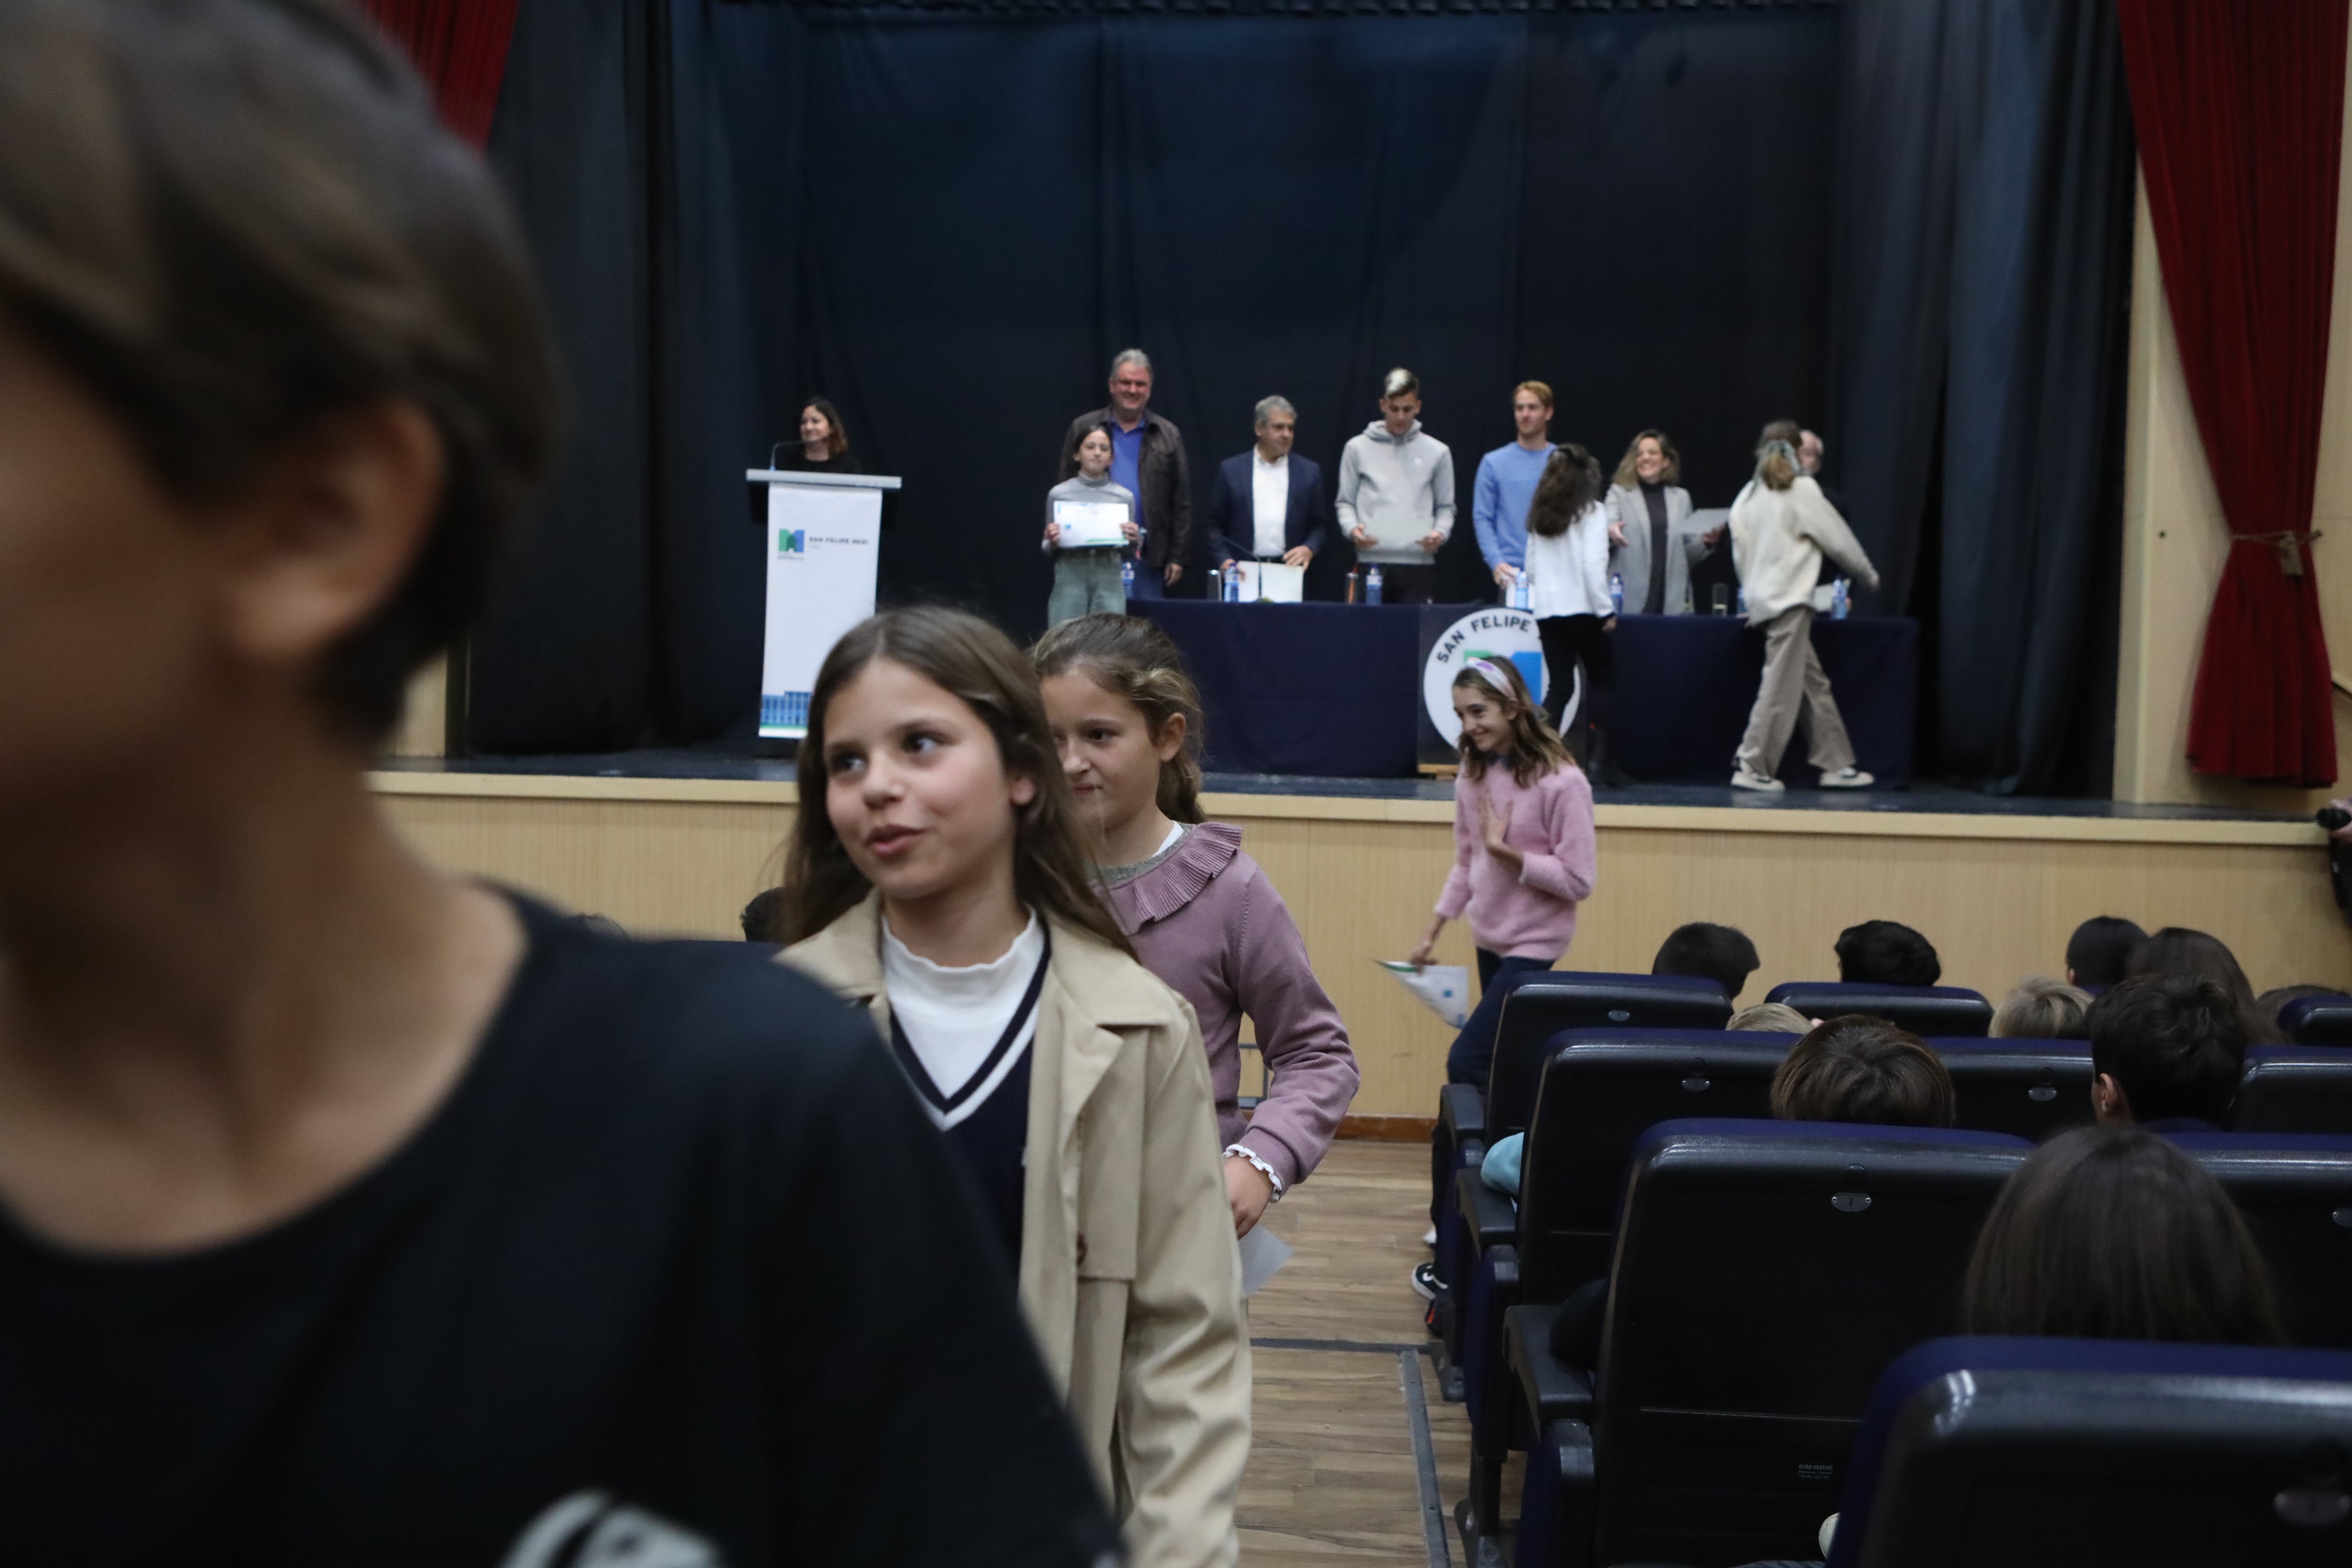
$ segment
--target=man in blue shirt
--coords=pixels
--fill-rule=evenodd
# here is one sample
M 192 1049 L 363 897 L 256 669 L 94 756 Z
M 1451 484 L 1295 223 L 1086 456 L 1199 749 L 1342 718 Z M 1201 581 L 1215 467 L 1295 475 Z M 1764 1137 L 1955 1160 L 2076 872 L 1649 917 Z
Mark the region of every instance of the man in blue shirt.
M 1078 440 L 1091 429 L 1106 428 L 1112 441 L 1111 480 L 1135 496 L 1144 537 L 1131 596 L 1157 598 L 1181 580 L 1192 544 L 1192 506 L 1187 463 L 1180 430 L 1170 421 L 1148 410 L 1152 386 L 1152 365 L 1143 351 L 1130 347 L 1114 358 L 1109 381 L 1110 404 L 1076 418 L 1066 435 L 1058 479 L 1067 479 L 1076 472 L 1076 450 Z
M 1512 410 L 1517 435 L 1514 442 L 1487 453 L 1480 461 L 1474 487 L 1473 521 L 1478 545 L 1496 584 L 1506 587 L 1524 572 L 1528 508 L 1554 447 L 1547 432 L 1553 415 L 1553 394 L 1545 382 L 1526 380 L 1515 389 Z

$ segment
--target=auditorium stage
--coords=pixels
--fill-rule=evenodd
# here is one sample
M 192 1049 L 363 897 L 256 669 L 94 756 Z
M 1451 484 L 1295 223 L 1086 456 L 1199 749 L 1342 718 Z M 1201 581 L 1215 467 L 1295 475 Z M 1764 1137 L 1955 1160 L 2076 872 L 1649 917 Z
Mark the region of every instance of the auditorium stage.
M 1833 978 L 1836 932 L 1865 918 L 1898 919 L 1925 931 L 1941 952 L 1946 981 L 1998 996 L 2023 974 L 2058 973 L 2068 931 L 2098 912 L 2209 930 L 2233 947 L 2258 989 L 2296 982 L 2352 983 L 2352 931 L 2329 897 L 2322 836 L 2309 821 L 2192 807 L 2137 806 L 2096 801 L 2004 799 L 1924 787 L 1887 794 L 1749 795 L 1723 787 L 1642 786 L 1595 792 L 1601 872 L 1566 966 L 1646 972 L 1657 944 L 1676 923 L 1710 919 L 1747 930 L 1764 961 L 1743 1001 L 1783 980 Z M 600 756 L 386 760 L 371 777 L 398 823 L 436 860 L 612 918 L 635 932 L 735 936 L 740 905 L 776 879 L 797 793 L 792 765 L 735 750 L 637 751 Z M 1355 1111 L 1366 1117 L 1428 1117 L 1450 1033 L 1371 963 L 1408 951 L 1450 864 L 1451 786 L 1441 783 L 1211 775 L 1207 810 L 1235 824 L 1298 920 L 1318 970 L 1349 1023 L 1365 1074 Z M 1440 957 L 1469 962 L 1467 932 L 1450 926 Z

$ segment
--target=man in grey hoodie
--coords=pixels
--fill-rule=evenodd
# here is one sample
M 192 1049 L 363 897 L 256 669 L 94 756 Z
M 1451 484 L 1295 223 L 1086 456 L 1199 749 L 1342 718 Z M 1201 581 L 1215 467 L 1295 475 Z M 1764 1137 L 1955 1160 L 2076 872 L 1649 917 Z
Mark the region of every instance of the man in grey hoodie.
M 1450 535 L 1456 512 L 1452 456 L 1445 445 L 1424 433 L 1418 418 L 1421 404 L 1418 378 L 1402 366 L 1387 374 L 1380 404 L 1382 417 L 1346 444 L 1339 468 L 1335 509 L 1340 528 L 1356 545 L 1360 561 L 1381 566 L 1385 602 L 1426 604 L 1433 595 L 1436 553 Z

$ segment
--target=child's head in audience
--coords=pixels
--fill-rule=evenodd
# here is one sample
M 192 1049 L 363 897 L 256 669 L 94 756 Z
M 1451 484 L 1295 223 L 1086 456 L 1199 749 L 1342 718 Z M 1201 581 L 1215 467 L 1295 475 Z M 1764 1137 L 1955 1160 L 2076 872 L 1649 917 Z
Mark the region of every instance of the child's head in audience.
M 1202 714 L 1200 695 L 1173 641 L 1154 622 L 1139 617 L 1099 614 L 1073 618 L 1048 630 L 1031 651 L 1060 760 L 1074 791 L 1080 824 L 1099 860 L 1107 846 L 1121 842 L 1128 828 L 1147 820 L 1164 836 L 1170 823 L 1200 823 Z
M 2004 1185 L 1979 1237 L 1964 1287 L 1961 1326 L 1969 1333 L 2262 1344 L 2284 1342 L 2280 1310 L 2270 1274 L 2234 1203 L 2199 1162 L 2155 1133 L 2133 1128 L 2085 1127 L 2063 1131 L 2038 1149 Z
M 1955 1123 L 1956 1098 L 1950 1077 L 1940 1058 L 1916 1036 L 1874 1016 L 1853 1015 L 1829 1019 L 1804 1035 L 1775 1072 L 1769 1089 L 1771 1110 L 1780 1119 L 1948 1128 Z
M 925 607 L 887 611 L 854 626 L 830 651 L 814 682 L 799 773 L 800 806 L 788 852 L 783 938 L 795 942 L 817 933 L 878 889 L 885 916 L 895 922 L 953 919 L 952 910 L 1012 902 L 1132 956 L 1132 945 L 1097 896 L 1041 696 L 1028 661 L 998 627 L 967 612 Z
M 2277 1038 L 2273 1024 L 2259 1016 L 2252 989 L 2242 966 L 2226 945 L 2208 933 L 2188 928 L 2166 927 L 2152 934 L 2135 951 L 2128 970 L 2129 976 L 2189 974 L 2207 977 L 2225 989 L 2245 1022 L 2250 1043 L 2270 1043 Z
M 2280 1017 L 2281 1011 L 2291 1003 L 2316 997 L 2334 997 L 2347 994 L 2341 987 L 2310 984 L 2282 986 L 2262 994 L 2254 1001 L 2258 1021 L 2269 1024 L 2283 1040 L 2286 1033 Z
M 1835 944 L 1842 981 L 1851 984 L 1916 986 L 1936 985 L 1941 975 L 1940 962 L 1933 946 L 1917 931 L 1895 921 L 1869 921 L 1844 930 Z
M 2086 1037 L 2086 1015 L 2092 1000 L 2088 994 L 2072 984 L 2044 977 L 2032 977 L 2021 983 L 2007 995 L 1995 1016 L 1990 1033 L 1999 1037 L 2078 1039 Z
M 1727 998 L 1736 998 L 1759 963 L 1754 943 L 1737 928 L 1704 922 L 1685 923 L 1668 935 L 1654 960 L 1653 975 L 1697 977 L 1712 980 L 1723 988 Z
M 2066 979 L 2077 987 L 2105 989 L 2127 976 L 2134 953 L 2148 939 L 2141 927 L 2127 919 L 2100 915 L 2083 921 L 2070 938 L 2065 953 Z
M 767 889 L 755 895 L 744 907 L 740 917 L 745 941 L 781 942 L 784 905 L 784 891 L 779 887 Z
M 2220 984 L 2200 974 L 2178 973 L 2133 976 L 2098 998 L 2088 1010 L 2087 1026 L 2094 1066 L 2093 1103 L 2097 1121 L 2107 1124 L 2154 1123 L 2189 1121 L 2219 1126 L 2227 1121 L 2242 1074 L 2247 1038 L 2242 1012 Z
M 1754 1005 L 1735 1014 L 1725 1026 L 1727 1031 L 1802 1035 L 1814 1027 L 1814 1022 L 1798 1010 L 1784 1004 L 1768 1002 Z

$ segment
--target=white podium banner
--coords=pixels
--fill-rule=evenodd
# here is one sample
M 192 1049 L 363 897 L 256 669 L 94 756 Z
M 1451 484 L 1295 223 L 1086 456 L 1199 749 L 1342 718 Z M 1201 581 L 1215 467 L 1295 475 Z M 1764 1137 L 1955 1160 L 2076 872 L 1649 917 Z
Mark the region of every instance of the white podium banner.
M 764 739 L 805 737 L 812 689 L 824 658 L 840 637 L 874 612 L 882 491 L 900 488 L 898 478 L 802 474 L 756 469 L 746 474 L 751 482 L 767 482 L 765 632 L 759 735 Z

